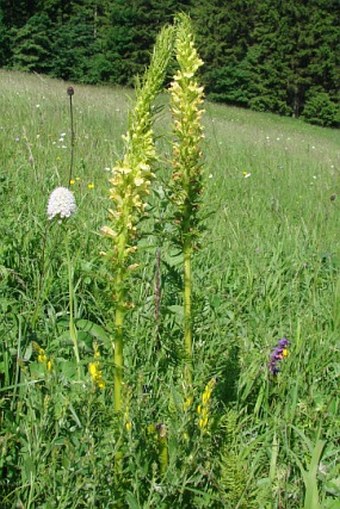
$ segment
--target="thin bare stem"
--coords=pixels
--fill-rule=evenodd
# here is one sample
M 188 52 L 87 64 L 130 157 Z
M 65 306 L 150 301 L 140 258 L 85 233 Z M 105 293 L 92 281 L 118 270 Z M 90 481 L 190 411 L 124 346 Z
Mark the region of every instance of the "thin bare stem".
M 74 127 L 73 108 L 73 99 L 74 91 L 73 87 L 68 87 L 67 92 L 69 99 L 70 122 L 71 137 L 70 150 L 70 167 L 69 172 L 68 187 L 70 187 L 73 176 L 74 155 L 75 137 Z

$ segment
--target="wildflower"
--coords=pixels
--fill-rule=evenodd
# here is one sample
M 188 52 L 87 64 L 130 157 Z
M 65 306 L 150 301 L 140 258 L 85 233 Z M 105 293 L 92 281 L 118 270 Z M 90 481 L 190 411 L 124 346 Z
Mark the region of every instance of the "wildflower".
M 75 183 L 75 179 L 70 179 L 69 183 L 70 185 L 74 185 Z
M 74 94 L 74 88 L 71 86 L 70 85 L 67 89 L 67 93 L 69 96 L 73 96 Z
M 48 203 L 47 211 L 48 217 L 51 220 L 56 217 L 59 216 L 60 219 L 67 218 L 74 214 L 77 208 L 74 196 L 71 191 L 64 187 L 57 187 L 50 195 Z
M 277 375 L 280 370 L 278 365 L 282 359 L 286 358 L 287 357 L 289 353 L 288 351 L 289 341 L 288 339 L 284 337 L 278 341 L 277 345 L 273 350 L 271 354 L 269 363 L 268 368 L 269 366 L 269 370 L 273 375 Z
M 88 183 L 87 187 L 88 187 L 89 190 L 94 189 L 95 186 L 94 183 Z
M 185 400 L 183 405 L 184 407 L 184 411 L 185 411 L 189 410 L 192 405 L 193 401 L 193 398 L 191 394 L 190 396 L 188 396 Z
M 37 359 L 39 363 L 44 364 L 48 371 L 51 371 L 52 369 L 52 362 L 47 356 L 45 351 L 38 343 L 34 342 L 33 341 L 32 345 L 34 349 L 37 353 Z
M 90 375 L 95 386 L 96 386 L 100 389 L 104 389 L 105 385 L 100 367 L 100 363 L 99 361 L 100 357 L 100 353 L 98 349 L 98 347 L 95 343 L 94 348 L 94 361 L 89 363 L 88 368 Z
M 201 404 L 197 408 L 197 412 L 199 416 L 198 424 L 203 432 L 207 427 L 209 418 L 210 408 L 210 401 L 212 392 L 216 382 L 217 381 L 213 378 L 207 384 L 201 398 Z

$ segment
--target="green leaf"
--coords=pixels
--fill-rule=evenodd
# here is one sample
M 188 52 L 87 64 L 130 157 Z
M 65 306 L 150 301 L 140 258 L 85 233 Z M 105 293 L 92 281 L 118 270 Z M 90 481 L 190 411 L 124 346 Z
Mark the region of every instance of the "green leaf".
M 106 347 L 110 348 L 110 338 L 108 332 L 101 326 L 89 320 L 83 319 L 79 319 L 75 321 L 78 331 L 82 331 L 86 332 L 96 339 L 102 342 Z
M 140 506 L 136 498 L 133 494 L 133 493 L 129 491 L 126 495 L 126 501 L 128 504 L 129 509 L 139 509 L 140 507 Z
M 30 342 L 26 349 L 24 354 L 23 359 L 25 362 L 29 361 L 32 355 L 32 342 Z

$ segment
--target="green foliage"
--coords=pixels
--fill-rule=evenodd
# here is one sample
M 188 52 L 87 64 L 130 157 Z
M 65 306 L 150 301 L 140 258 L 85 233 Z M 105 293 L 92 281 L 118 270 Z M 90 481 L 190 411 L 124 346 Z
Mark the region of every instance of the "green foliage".
M 303 117 L 310 123 L 322 126 L 335 126 L 339 125 L 340 121 L 340 115 L 339 106 L 330 99 L 329 95 L 323 92 L 311 92 L 308 97 L 304 106 Z
M 195 2 L 192 13 L 197 34 L 199 51 L 204 61 L 205 65 L 202 71 L 205 88 L 211 99 L 244 106 L 248 105 L 248 87 L 249 79 L 248 72 L 243 63 L 250 41 L 250 35 L 253 24 L 254 10 L 255 3 L 237 0 L 222 6 L 220 1 L 208 2 Z
M 47 73 L 52 70 L 51 53 L 51 44 L 49 34 L 51 27 L 50 20 L 46 14 L 38 14 L 31 17 L 26 24 L 17 30 L 12 40 L 13 50 L 13 67 L 22 71 L 34 71 Z
M 3 67 L 7 63 L 9 51 L 10 39 L 4 20 L 4 16 L 3 12 L 0 6 L 0 66 Z
M 247 492 L 249 485 L 250 469 L 242 454 L 242 449 L 239 442 L 239 432 L 240 434 L 237 411 L 233 410 L 229 410 L 222 418 L 221 427 L 223 435 L 223 445 L 220 454 L 220 481 L 219 488 L 223 494 L 224 506 L 231 509 L 237 507 L 241 509 L 251 508 L 255 507 L 251 500 L 251 498 Z

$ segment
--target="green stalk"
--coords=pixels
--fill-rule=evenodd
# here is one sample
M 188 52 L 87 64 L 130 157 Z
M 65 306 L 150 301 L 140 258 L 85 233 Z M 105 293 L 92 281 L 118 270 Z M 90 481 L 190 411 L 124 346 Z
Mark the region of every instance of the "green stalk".
M 159 453 L 160 469 L 161 475 L 165 474 L 168 468 L 168 452 L 167 431 L 166 427 L 164 424 L 160 424 L 158 431 L 159 437 Z
M 45 256 L 47 237 L 50 225 L 48 224 L 44 231 L 42 247 L 41 252 L 41 258 L 38 276 L 37 291 L 37 295 L 35 299 L 36 304 L 31 321 L 33 330 L 35 328 L 39 315 L 41 307 L 43 300 L 43 294 L 45 283 L 45 268 L 46 270 Z
M 125 227 L 119 236 L 117 243 L 117 265 L 115 281 L 115 288 L 117 304 L 116 303 L 115 318 L 115 336 L 113 348 L 114 348 L 114 363 L 115 367 L 114 374 L 114 409 L 116 414 L 120 413 L 122 409 L 122 387 L 124 359 L 123 352 L 124 341 L 123 334 L 123 328 L 126 305 L 125 300 L 124 279 L 125 281 L 125 254 L 127 238 L 127 231 Z
M 73 113 L 73 103 L 72 98 L 74 94 L 74 90 L 73 87 L 68 87 L 67 92 L 69 99 L 70 122 L 71 136 L 70 158 L 69 178 L 68 183 L 68 189 L 70 186 L 73 176 L 74 152 L 75 140 L 74 124 Z
M 185 379 L 188 385 L 190 386 L 192 382 L 192 323 L 191 302 L 192 284 L 191 261 L 192 246 L 189 239 L 185 241 L 183 250 L 184 254 L 184 344 L 186 356 Z
M 115 331 L 114 354 L 114 363 L 115 367 L 114 374 L 114 407 L 115 413 L 120 413 L 122 408 L 122 396 L 121 398 L 122 390 L 123 368 L 124 363 L 123 350 L 123 326 L 125 310 L 122 268 L 119 268 L 116 276 L 117 298 L 117 305 L 115 315 Z
M 81 376 L 80 365 L 80 360 L 78 344 L 78 338 L 77 331 L 74 320 L 74 294 L 73 279 L 74 273 L 69 251 L 68 242 L 68 238 L 66 241 L 67 262 L 68 266 L 68 275 L 69 297 L 69 331 L 71 339 L 73 343 L 73 348 L 77 365 L 77 369 L 78 379 L 80 380 Z

